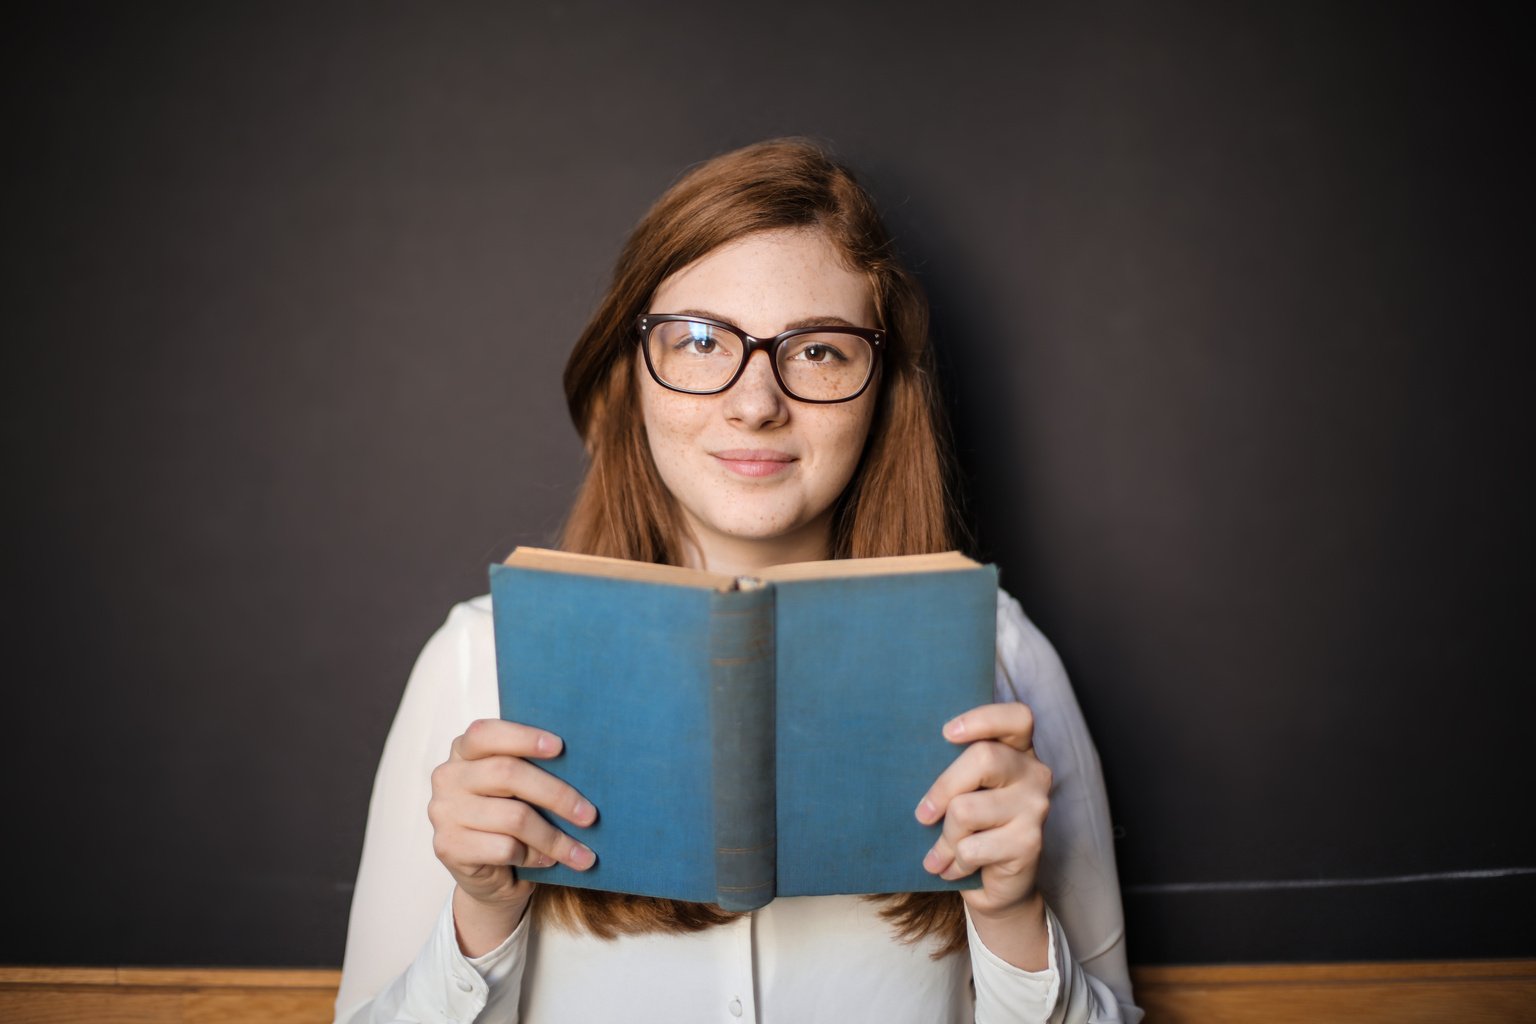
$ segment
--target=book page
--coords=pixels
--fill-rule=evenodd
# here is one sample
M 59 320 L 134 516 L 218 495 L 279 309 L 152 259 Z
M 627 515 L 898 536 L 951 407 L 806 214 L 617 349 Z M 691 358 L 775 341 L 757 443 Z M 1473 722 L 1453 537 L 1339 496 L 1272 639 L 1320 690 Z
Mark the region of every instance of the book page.
M 980 564 L 956 551 L 931 554 L 852 559 L 844 559 L 791 563 L 769 567 L 757 575 L 768 582 L 827 578 L 849 578 L 863 576 L 952 571 L 977 568 Z
M 521 568 L 686 586 L 725 591 L 735 589 L 736 577 L 689 568 L 520 546 L 505 560 L 505 564 Z

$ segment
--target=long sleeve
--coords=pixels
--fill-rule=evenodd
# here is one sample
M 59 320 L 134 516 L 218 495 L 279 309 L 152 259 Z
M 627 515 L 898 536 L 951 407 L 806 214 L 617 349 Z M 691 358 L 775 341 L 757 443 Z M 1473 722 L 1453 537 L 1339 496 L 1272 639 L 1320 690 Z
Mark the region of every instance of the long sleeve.
M 490 635 L 484 621 L 490 610 L 485 598 L 456 606 L 417 660 L 386 743 L 375 780 L 363 850 L 353 897 L 336 1019 L 351 1024 L 388 1021 L 471 1021 L 487 1006 L 496 1006 L 498 1020 L 515 1021 L 528 933 L 527 921 L 504 944 L 482 958 L 466 959 L 458 948 L 451 912 L 452 878 L 433 855 L 433 831 L 426 814 L 432 769 L 447 758 L 451 742 L 474 719 L 498 715 Z
M 989 953 L 972 930 L 970 938 L 978 1024 L 1014 1019 L 1059 1022 L 1140 1021 L 1142 1014 L 1132 999 L 1108 806 L 1098 757 L 1058 655 L 1013 599 L 1004 593 L 999 600 L 997 700 L 1018 700 L 1030 705 L 1036 719 L 1035 752 L 1053 772 L 1050 813 L 1046 822 L 1038 881 L 1049 908 L 1051 939 L 1049 967 L 1041 972 L 1020 971 Z

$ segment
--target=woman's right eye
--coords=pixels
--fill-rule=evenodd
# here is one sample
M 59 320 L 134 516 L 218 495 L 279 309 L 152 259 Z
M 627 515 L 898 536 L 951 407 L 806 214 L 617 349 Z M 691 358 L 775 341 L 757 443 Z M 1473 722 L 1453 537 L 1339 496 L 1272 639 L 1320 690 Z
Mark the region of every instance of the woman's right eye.
M 683 355 L 702 357 L 718 356 L 724 353 L 725 345 L 712 329 L 702 324 L 692 324 L 679 334 L 670 344 L 670 350 Z
M 680 350 L 702 355 L 712 354 L 718 346 L 716 340 L 708 335 L 702 336 L 690 336 L 685 337 L 676 347 Z

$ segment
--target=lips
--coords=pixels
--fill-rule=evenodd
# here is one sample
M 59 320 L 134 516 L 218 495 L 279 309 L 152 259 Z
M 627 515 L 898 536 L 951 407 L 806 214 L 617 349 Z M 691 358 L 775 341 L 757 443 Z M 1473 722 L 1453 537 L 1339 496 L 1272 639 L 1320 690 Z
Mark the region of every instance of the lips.
M 775 450 L 741 449 L 717 451 L 711 453 L 726 469 L 741 476 L 755 478 L 767 477 L 786 472 L 797 457 Z

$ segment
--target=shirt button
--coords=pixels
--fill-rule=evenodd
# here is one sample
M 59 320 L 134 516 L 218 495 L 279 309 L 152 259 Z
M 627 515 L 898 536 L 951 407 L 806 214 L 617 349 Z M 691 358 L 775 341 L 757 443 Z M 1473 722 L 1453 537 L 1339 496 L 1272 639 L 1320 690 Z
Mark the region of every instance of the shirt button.
M 739 998 L 733 998 L 727 1007 L 732 1016 L 737 1017 L 742 1016 L 743 1011 L 743 1007 Z
M 460 978 L 455 981 L 457 989 L 463 992 L 470 992 L 474 986 L 467 980 Z

